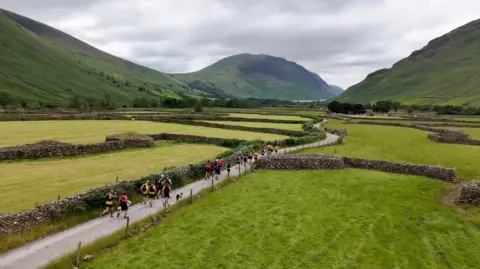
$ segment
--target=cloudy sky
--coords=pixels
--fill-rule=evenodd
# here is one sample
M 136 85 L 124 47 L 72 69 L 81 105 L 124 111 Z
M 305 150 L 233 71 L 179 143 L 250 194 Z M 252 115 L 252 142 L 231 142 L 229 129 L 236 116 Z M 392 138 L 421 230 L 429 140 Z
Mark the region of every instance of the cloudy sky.
M 159 70 L 169 72 L 185 72 L 198 70 L 224 57 L 239 53 L 268 54 L 294 61 L 319 74 L 329 83 L 347 87 L 359 82 L 369 73 L 380 68 L 390 67 L 395 62 L 409 55 L 413 50 L 421 48 L 430 40 L 470 21 L 480 18 L 480 1 L 476 0 L 283 0 L 0 0 L 0 7 L 16 12 L 51 25 L 110 53 Z

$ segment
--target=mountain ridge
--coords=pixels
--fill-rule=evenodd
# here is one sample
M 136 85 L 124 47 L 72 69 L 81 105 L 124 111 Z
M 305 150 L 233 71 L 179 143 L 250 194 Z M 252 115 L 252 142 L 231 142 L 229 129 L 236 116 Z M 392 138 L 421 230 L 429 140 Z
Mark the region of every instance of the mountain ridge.
M 391 68 L 383 68 L 371 73 L 362 81 L 350 87 L 342 94 L 335 99 L 341 101 L 364 103 L 388 99 L 406 104 L 431 105 L 467 105 L 476 106 L 480 105 L 480 79 L 478 75 L 478 66 L 480 66 L 480 19 L 468 23 L 432 40 L 422 48 L 414 51 L 407 57 L 393 64 Z
M 263 54 L 255 54 L 243 53 L 224 58 L 206 67 L 194 72 L 173 75 L 184 81 L 199 81 L 216 85 L 224 90 L 228 93 L 236 95 L 243 98 L 255 97 L 269 99 L 300 100 L 323 99 L 333 97 L 335 92 L 319 75 L 308 70 L 299 64 L 284 58 Z

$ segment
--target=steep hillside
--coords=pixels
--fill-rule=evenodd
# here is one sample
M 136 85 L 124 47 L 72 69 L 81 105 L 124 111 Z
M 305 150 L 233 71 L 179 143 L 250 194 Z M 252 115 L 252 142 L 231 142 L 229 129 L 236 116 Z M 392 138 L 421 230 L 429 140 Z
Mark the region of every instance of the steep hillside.
M 281 58 L 265 55 L 240 54 L 225 58 L 199 71 L 186 74 L 176 74 L 175 76 L 184 81 L 201 83 L 211 85 L 224 90 L 230 94 L 240 97 L 245 98 L 249 97 L 291 100 L 312 100 L 329 98 L 334 96 L 328 84 L 317 75 L 311 72 L 299 65 Z
M 343 88 L 342 88 L 338 86 L 333 85 L 329 85 L 330 90 L 329 91 L 335 95 L 336 96 L 337 96 L 343 93 L 344 92 Z
M 200 93 L 191 89 L 187 86 L 170 75 L 147 68 L 116 57 L 99 50 L 71 36 L 44 24 L 5 10 L 0 10 L 0 22 L 2 31 L 0 61 L 0 93 L 7 93 L 10 99 L 17 103 L 26 102 L 34 106 L 38 103 L 60 105 L 66 105 L 73 96 L 79 96 L 86 99 L 104 100 L 106 95 L 119 104 L 131 104 L 132 100 L 138 97 L 144 97 L 148 99 L 157 99 L 161 96 L 178 97 L 179 93 L 195 95 Z
M 445 35 L 431 41 L 423 48 L 414 52 L 408 57 L 395 64 L 392 68 L 379 70 L 367 76 L 365 80 L 349 88 L 346 92 L 339 96 L 336 100 L 363 103 L 384 99 L 389 99 L 408 104 L 435 104 L 444 105 L 448 104 L 461 105 L 480 105 L 480 20 L 476 20 L 456 29 Z

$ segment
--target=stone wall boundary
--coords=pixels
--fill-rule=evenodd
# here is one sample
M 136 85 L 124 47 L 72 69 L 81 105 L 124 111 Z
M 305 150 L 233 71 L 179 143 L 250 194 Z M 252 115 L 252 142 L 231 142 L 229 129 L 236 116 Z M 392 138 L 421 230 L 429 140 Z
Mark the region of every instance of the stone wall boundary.
M 284 169 L 288 170 L 307 169 L 337 169 L 352 168 L 376 170 L 391 173 L 395 173 L 413 175 L 419 175 L 448 182 L 452 182 L 457 179 L 457 174 L 456 169 L 446 168 L 440 166 L 424 164 L 415 164 L 377 160 L 372 160 L 360 158 L 353 158 L 327 154 L 310 154 L 306 155 L 297 154 L 260 158 L 254 167 L 258 169 Z

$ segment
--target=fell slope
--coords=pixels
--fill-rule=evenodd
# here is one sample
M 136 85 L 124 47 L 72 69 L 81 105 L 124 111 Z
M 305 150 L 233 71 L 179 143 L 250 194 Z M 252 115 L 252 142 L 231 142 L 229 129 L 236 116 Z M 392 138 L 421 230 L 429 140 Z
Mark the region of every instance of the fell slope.
M 408 57 L 394 64 L 392 68 L 379 70 L 367 76 L 365 80 L 351 87 L 336 99 L 340 101 L 347 101 L 359 103 L 365 103 L 385 99 L 389 99 L 408 104 L 469 105 L 476 106 L 480 105 L 480 19 L 469 23 L 429 42 L 427 46 L 414 52 Z
M 2 29 L 0 44 L 1 51 L 0 58 L 0 92 L 8 93 L 15 101 L 42 102 L 65 106 L 74 95 L 86 98 L 104 99 L 105 94 L 110 95 L 112 99 L 120 104 L 130 104 L 135 97 L 144 97 L 152 99 L 162 96 L 176 97 L 181 92 L 193 94 L 191 89 L 170 75 L 153 70 L 116 57 L 95 48 L 69 35 L 47 25 L 8 11 L 0 9 L 0 22 Z
M 281 58 L 265 55 L 240 54 L 225 58 L 199 71 L 186 74 L 176 74 L 175 76 L 188 83 L 200 83 L 219 88 L 229 93 L 238 97 L 245 98 L 249 97 L 271 99 L 296 100 L 313 100 L 329 98 L 335 96 L 327 83 L 316 74 L 311 72 L 299 65 Z

